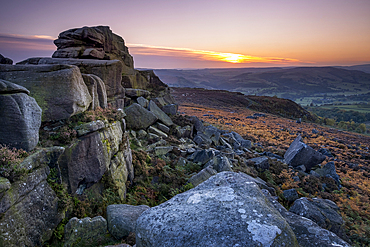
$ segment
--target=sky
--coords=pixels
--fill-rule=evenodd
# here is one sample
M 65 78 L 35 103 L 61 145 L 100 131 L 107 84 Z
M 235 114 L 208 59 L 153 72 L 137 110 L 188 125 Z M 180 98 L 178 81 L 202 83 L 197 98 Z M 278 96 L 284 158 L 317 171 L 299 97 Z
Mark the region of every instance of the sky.
M 50 57 L 57 48 L 52 42 L 61 32 L 72 28 L 103 25 L 109 26 L 113 32 L 123 37 L 135 62 L 135 68 L 171 69 L 208 68 L 226 68 L 284 66 L 308 66 L 353 65 L 370 63 L 370 0 L 180 0 L 104 0 L 92 0 L 88 1 L 76 0 L 0 0 L 0 54 L 17 62 L 30 57 Z

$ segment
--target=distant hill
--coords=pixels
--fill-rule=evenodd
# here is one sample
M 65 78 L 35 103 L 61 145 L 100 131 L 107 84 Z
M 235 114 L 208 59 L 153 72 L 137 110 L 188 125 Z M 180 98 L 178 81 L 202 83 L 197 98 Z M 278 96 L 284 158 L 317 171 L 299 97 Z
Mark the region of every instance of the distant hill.
M 366 73 L 370 73 L 370 64 L 365 64 L 363 65 L 346 66 L 337 66 L 337 68 L 341 68 L 351 70 L 355 70 L 362 71 Z
M 278 68 L 274 67 L 268 68 L 216 69 L 184 70 L 155 70 L 155 73 L 160 77 L 162 81 L 172 87 L 184 87 L 227 90 L 252 95 L 276 96 L 293 100 L 303 104 L 308 104 L 316 100 L 323 100 L 327 96 L 331 97 L 330 102 L 331 104 L 338 95 L 344 99 L 349 95 L 356 95 L 370 93 L 370 73 L 363 72 L 370 69 L 370 65 L 356 65 L 358 66 L 340 67 L 308 67 Z

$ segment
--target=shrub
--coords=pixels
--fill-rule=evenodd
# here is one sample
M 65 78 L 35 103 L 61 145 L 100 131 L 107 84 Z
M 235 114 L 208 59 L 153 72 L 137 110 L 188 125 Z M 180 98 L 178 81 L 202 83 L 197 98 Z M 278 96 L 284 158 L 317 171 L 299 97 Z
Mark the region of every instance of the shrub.
M 25 169 L 20 167 L 20 163 L 22 162 L 24 158 L 28 156 L 28 153 L 22 149 L 11 148 L 0 144 L 0 176 L 4 177 L 8 179 L 12 182 L 16 180 L 26 172 Z

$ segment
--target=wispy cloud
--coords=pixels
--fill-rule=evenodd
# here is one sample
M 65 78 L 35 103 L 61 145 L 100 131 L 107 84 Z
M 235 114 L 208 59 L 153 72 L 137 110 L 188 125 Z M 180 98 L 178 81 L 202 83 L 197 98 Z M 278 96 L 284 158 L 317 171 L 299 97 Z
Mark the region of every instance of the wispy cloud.
M 50 36 L 40 35 L 34 35 L 30 36 L 28 35 L 8 34 L 4 34 L 0 33 L 0 46 L 4 49 L 14 49 L 41 50 L 55 50 L 56 47 L 53 43 L 54 38 Z
M 190 49 L 188 48 L 179 48 L 156 46 L 147 45 L 139 44 L 127 44 L 130 49 L 130 51 L 134 56 L 137 55 L 155 56 L 166 57 L 180 57 L 190 59 L 200 60 L 215 61 L 231 63 L 236 64 L 266 63 L 277 64 L 282 64 L 301 63 L 298 59 L 289 58 L 271 57 L 260 57 L 241 54 L 210 51 Z

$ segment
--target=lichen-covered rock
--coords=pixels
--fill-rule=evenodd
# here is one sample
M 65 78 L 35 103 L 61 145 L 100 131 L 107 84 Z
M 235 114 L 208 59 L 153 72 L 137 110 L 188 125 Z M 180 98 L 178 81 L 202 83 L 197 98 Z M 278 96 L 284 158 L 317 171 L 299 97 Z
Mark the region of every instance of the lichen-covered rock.
M 286 152 L 284 156 L 284 158 L 287 164 L 296 167 L 303 165 L 305 166 L 307 170 L 308 170 L 324 161 L 326 157 L 319 152 L 315 151 L 315 150 L 304 143 L 300 135 L 298 135 L 298 136 L 292 143 Z
M 210 178 L 195 188 L 177 195 L 168 201 L 144 212 L 138 219 L 136 223 L 136 243 L 137 247 L 158 246 L 285 246 L 298 246 L 296 238 L 288 223 L 265 197 L 255 183 L 250 180 L 248 175 L 242 173 L 222 172 Z
M 94 121 L 82 124 L 76 127 L 75 128 L 76 132 L 77 130 L 77 134 L 79 137 L 85 135 L 99 130 L 105 128 L 105 124 L 103 121 L 99 120 L 95 121 Z
M 81 219 L 74 217 L 66 224 L 65 229 L 65 242 L 64 247 L 81 246 L 89 246 L 103 244 L 108 240 L 106 236 L 107 230 L 107 222 L 102 216 L 98 216 L 91 219 L 88 217 Z
M 107 98 L 109 102 L 113 102 L 116 97 L 124 97 L 124 89 L 121 84 L 122 76 L 122 72 L 123 66 L 121 62 L 117 60 L 98 60 L 84 59 L 62 58 L 30 58 L 16 64 L 20 64 L 43 65 L 54 65 L 58 64 L 69 65 L 74 65 L 78 67 L 82 74 L 92 74 L 97 76 L 104 82 L 106 90 Z M 124 106 L 120 106 L 121 108 Z
M 150 208 L 149 206 L 145 205 L 134 206 L 125 204 L 118 204 L 114 205 L 109 205 L 107 208 L 107 217 L 108 229 L 112 236 L 117 239 L 121 239 L 124 237 L 128 236 L 130 232 L 134 232 L 136 225 L 136 220 L 142 213 Z
M 58 205 L 59 200 L 55 193 L 47 182 L 46 179 L 50 171 L 48 164 L 44 164 L 18 181 L 14 182 L 9 189 L 5 191 L 0 201 L 0 212 L 2 216 L 0 220 L 0 246 L 18 247 L 19 246 L 42 246 L 43 242 L 49 240 L 52 235 L 55 228 L 64 216 L 63 212 Z
M 198 173 L 194 175 L 189 179 L 189 183 L 191 183 L 194 187 L 197 186 L 202 183 L 208 179 L 212 176 L 217 174 L 217 171 L 211 166 L 207 166 L 207 167 L 203 169 Z
M 0 65 L 0 78 L 20 85 L 26 88 L 30 91 L 30 96 L 34 98 L 42 110 L 42 121 L 48 121 L 66 119 L 76 114 L 87 110 L 91 103 L 92 99 L 81 75 L 80 71 L 77 66 L 63 65 Z
M 178 109 L 178 105 L 176 104 L 167 104 L 169 105 L 165 105 L 161 108 L 163 112 L 164 112 L 169 115 L 176 115 Z
M 138 104 L 135 103 L 125 109 L 126 114 L 127 114 L 126 118 L 127 128 L 135 130 L 146 129 L 156 121 L 157 121 L 158 117 L 156 115 L 149 111 L 144 108 Z
M 26 88 L 4 80 L 0 80 L 0 144 L 6 145 L 12 147 L 29 151 L 35 148 L 39 140 L 39 129 L 41 125 L 41 118 L 42 110 L 36 102 L 35 99 L 27 95 L 29 92 Z
M 344 226 L 344 222 L 339 212 L 339 207 L 333 202 L 327 199 L 315 198 L 309 200 L 306 196 L 295 201 L 289 211 L 296 214 L 310 219 L 316 223 L 321 227 L 333 232 L 343 239 L 348 239 L 345 233 Z

